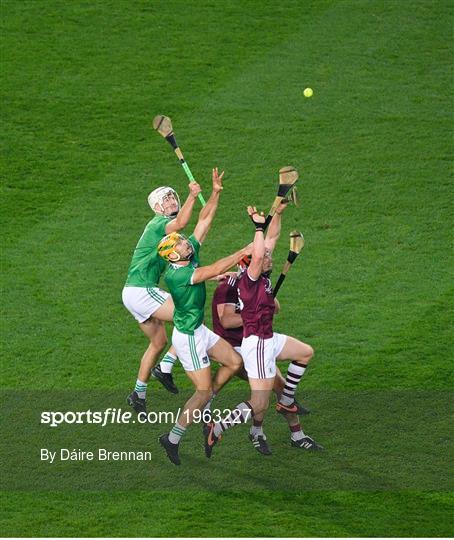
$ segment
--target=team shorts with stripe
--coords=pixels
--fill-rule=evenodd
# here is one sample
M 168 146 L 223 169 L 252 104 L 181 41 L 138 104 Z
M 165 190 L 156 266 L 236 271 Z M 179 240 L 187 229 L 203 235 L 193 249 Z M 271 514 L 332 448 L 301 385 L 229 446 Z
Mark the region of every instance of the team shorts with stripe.
M 242 340 L 241 350 L 241 354 L 248 377 L 258 379 L 274 378 L 276 374 L 276 358 L 281 352 L 285 344 L 287 336 L 279 333 L 273 333 L 273 337 L 267 339 L 259 338 L 258 336 L 252 335 Z
M 185 371 L 195 371 L 210 366 L 210 360 L 207 351 L 213 347 L 218 341 L 221 338 L 203 324 L 195 330 L 193 335 L 183 333 L 174 327 L 172 337 L 172 344 L 181 363 Z
M 171 295 L 158 287 L 153 287 L 147 288 L 143 287 L 123 287 L 122 296 L 123 303 L 128 310 L 139 323 L 142 323 L 149 319 L 153 314 Z

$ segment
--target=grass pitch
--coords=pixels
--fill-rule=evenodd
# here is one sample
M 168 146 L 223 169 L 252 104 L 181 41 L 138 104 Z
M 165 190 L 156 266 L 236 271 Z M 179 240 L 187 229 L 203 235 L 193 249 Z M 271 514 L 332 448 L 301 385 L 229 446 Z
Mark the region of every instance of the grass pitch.
M 266 210 L 273 199 L 279 167 L 290 164 L 300 170 L 301 209 L 289 209 L 275 256 L 276 274 L 288 251 L 287 233 L 296 228 L 303 231 L 307 244 L 280 292 L 282 312 L 276 319 L 275 329 L 301 338 L 315 347 L 316 354 L 299 392 L 315 411 L 304 426 L 328 448 L 318 459 L 289 451 L 285 426 L 268 415 L 275 452 L 270 460 L 261 460 L 244 441 L 246 430 L 229 433 L 219 450 L 210 486 L 186 480 L 181 490 L 176 470 L 163 459 L 151 429 L 148 446 L 156 452 L 155 477 L 145 464 L 127 471 L 124 489 L 108 490 L 105 483 L 88 491 L 39 485 L 31 473 L 28 486 L 5 485 L 1 533 L 7 536 L 445 536 L 453 535 L 450 430 L 452 395 L 452 211 L 449 203 L 452 148 L 452 2 L 345 1 L 263 2 L 28 1 L 5 0 L 2 4 L 2 170 L 3 382 L 6 417 L 14 412 L 12 395 L 33 398 L 37 393 L 103 391 L 127 395 L 146 342 L 121 303 L 121 292 L 132 250 L 150 214 L 145 197 L 153 187 L 166 183 L 185 193 L 186 179 L 170 149 L 150 127 L 154 114 L 169 114 L 189 166 L 209 194 L 211 167 L 226 169 L 225 187 L 216 220 L 202 253 L 205 264 L 240 247 L 252 234 L 244 209 L 250 203 Z M 22 468 L 36 471 L 39 432 L 20 417 L 3 425 L 10 441 L 19 433 L 30 453 Z M 183 444 L 187 474 L 203 468 L 195 428 Z M 170 398 L 152 383 L 149 405 L 164 408 Z M 182 405 L 190 387 L 180 368 L 175 370 Z M 232 382 L 232 393 L 247 392 L 242 382 Z M 222 470 L 238 470 L 237 486 Z M 307 85 L 315 90 L 312 99 L 302 96 Z M 248 477 L 247 491 L 240 479 Z

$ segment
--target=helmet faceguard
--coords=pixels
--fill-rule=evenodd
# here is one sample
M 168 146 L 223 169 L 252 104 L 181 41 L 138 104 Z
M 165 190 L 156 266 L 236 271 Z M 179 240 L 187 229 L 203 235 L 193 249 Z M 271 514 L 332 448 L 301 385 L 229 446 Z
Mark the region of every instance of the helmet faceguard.
M 191 259 L 194 253 L 194 249 L 190 241 L 182 234 L 177 232 L 174 232 L 170 234 L 165 236 L 159 243 L 157 249 L 160 256 L 166 260 L 170 262 L 186 261 Z M 182 256 L 176 249 L 177 244 L 183 241 L 187 241 L 190 247 L 190 252 Z
M 151 192 L 148 197 L 148 202 L 152 210 L 156 213 L 161 215 L 165 215 L 166 217 L 175 218 L 180 210 L 181 206 L 179 197 L 176 191 L 171 188 L 167 186 L 163 186 L 156 189 Z M 166 203 L 173 197 L 177 204 L 177 209 L 170 212 Z

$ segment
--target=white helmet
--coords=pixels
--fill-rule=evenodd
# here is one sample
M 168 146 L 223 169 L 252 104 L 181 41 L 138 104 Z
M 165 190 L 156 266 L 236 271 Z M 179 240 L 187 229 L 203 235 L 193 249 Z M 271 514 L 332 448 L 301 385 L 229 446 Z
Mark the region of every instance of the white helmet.
M 160 214 L 165 215 L 163 204 L 163 200 L 170 195 L 174 195 L 172 196 L 177 200 L 178 209 L 167 217 L 176 217 L 181 207 L 179 197 L 175 190 L 167 186 L 163 186 L 155 189 L 149 194 L 148 198 L 148 202 L 152 210 L 156 213 Z M 156 210 L 156 205 L 158 205 L 159 211 Z

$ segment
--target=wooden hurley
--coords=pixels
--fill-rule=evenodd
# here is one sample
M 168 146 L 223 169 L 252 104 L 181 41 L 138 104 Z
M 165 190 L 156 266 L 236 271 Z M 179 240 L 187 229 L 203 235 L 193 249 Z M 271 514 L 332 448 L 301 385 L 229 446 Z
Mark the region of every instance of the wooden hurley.
M 268 226 L 277 209 L 286 196 L 292 189 L 297 181 L 299 177 L 298 171 L 294 167 L 290 166 L 286 166 L 279 170 L 279 181 L 278 192 L 267 216 L 266 221 L 266 226 Z M 296 195 L 292 196 L 292 198 L 296 204 Z
M 171 121 L 169 117 L 162 115 L 158 115 L 153 120 L 153 127 L 160 135 L 166 139 L 173 149 L 188 178 L 192 182 L 195 180 L 189 167 L 184 158 L 183 154 L 176 141 Z M 198 199 L 204 207 L 206 203 L 202 194 L 199 192 Z
M 287 273 L 290 269 L 293 263 L 296 259 L 299 254 L 302 250 L 304 246 L 304 238 L 302 233 L 298 231 L 292 231 L 290 234 L 290 248 L 287 259 L 279 277 L 273 290 L 274 298 L 276 296 L 285 278 Z

